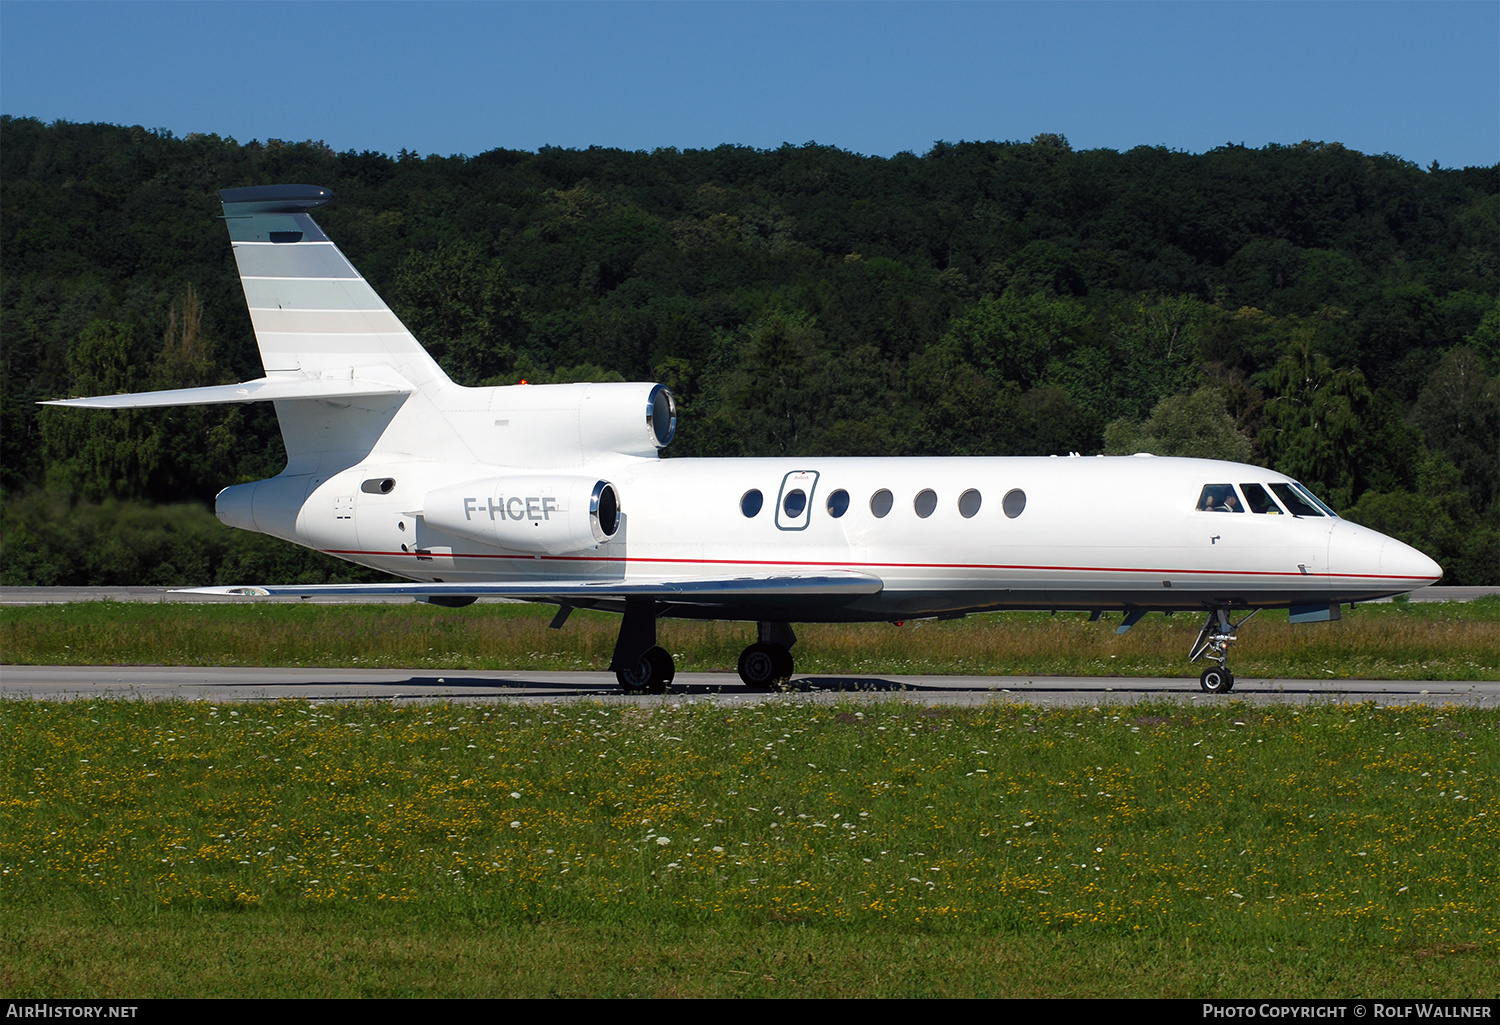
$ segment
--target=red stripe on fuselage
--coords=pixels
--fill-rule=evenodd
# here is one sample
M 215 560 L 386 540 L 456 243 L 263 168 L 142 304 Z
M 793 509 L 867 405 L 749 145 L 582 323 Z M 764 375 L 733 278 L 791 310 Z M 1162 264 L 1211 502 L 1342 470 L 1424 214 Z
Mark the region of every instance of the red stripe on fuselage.
M 1307 577 L 1403 581 L 1408 580 L 1435 581 L 1441 578 L 1390 575 L 1287 571 L 1271 571 L 1072 566 L 1036 566 L 1032 565 L 809 561 L 729 559 L 710 559 L 493 554 L 489 553 L 430 553 L 347 550 L 321 550 L 326 554 L 337 556 L 389 557 L 427 560 L 433 558 L 510 560 L 644 564 L 764 566 L 803 568 L 865 569 L 894 568 L 906 569 L 1048 571 L 1102 573 L 1135 573 L 1289 577 L 1298 578 Z

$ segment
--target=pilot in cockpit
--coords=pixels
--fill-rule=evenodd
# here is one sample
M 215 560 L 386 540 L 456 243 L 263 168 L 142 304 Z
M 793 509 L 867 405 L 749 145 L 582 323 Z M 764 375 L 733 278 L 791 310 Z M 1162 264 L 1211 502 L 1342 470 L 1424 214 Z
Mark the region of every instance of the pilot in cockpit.
M 1232 485 L 1226 484 L 1204 486 L 1197 507 L 1199 511 L 1224 512 L 1243 512 L 1242 507 Z

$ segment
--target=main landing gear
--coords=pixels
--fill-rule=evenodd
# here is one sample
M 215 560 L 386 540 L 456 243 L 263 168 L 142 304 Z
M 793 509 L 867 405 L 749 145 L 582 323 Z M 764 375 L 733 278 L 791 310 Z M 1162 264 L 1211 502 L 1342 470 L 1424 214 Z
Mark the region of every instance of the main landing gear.
M 627 693 L 663 694 L 675 676 L 675 665 L 669 653 L 659 646 L 653 646 L 644 653 L 632 668 L 616 670 L 616 677 L 622 689 Z
M 628 600 L 610 667 L 624 692 L 631 694 L 663 694 L 675 677 L 675 666 L 670 654 L 656 643 L 656 617 L 663 607 L 650 599 Z M 797 640 L 789 624 L 781 622 L 758 622 L 758 642 L 747 647 L 739 657 L 738 672 L 746 687 L 753 690 L 772 690 L 785 685 L 793 675 L 794 665 L 790 650 Z M 558 622 L 567 617 L 560 613 Z
M 1203 691 L 1215 694 L 1223 694 L 1231 692 L 1236 680 L 1226 665 L 1229 646 L 1238 639 L 1234 632 L 1259 610 L 1253 610 L 1237 622 L 1231 623 L 1229 606 L 1219 606 L 1211 610 L 1190 652 L 1189 661 L 1193 662 L 1206 655 L 1219 663 L 1204 670 L 1200 677 L 1200 686 Z
M 788 623 L 759 622 L 758 627 L 758 641 L 744 649 L 738 661 L 738 673 L 745 686 L 751 690 L 764 691 L 777 689 L 787 684 L 794 671 L 794 662 L 789 649 L 796 643 L 796 637 Z
M 627 599 L 624 616 L 610 666 L 624 692 L 628 694 L 662 694 L 675 677 L 675 665 L 670 654 L 656 643 L 656 619 L 659 609 L 657 603 L 648 599 Z

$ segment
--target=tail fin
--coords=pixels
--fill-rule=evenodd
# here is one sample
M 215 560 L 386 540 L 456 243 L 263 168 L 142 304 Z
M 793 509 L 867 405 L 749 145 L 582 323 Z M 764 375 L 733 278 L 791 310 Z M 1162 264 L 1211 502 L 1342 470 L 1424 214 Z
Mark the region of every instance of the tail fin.
M 330 189 L 305 185 L 280 185 L 221 190 L 224 213 L 266 376 L 243 384 L 64 400 L 50 404 L 97 408 L 124 408 L 274 401 L 288 457 L 287 474 L 331 473 L 365 459 L 400 416 L 408 426 L 395 445 L 400 452 L 462 452 L 465 446 L 434 404 L 434 396 L 456 387 L 308 214 L 333 198 Z
M 414 387 L 448 383 L 447 376 L 308 214 L 334 197 L 330 189 L 307 185 L 277 185 L 221 190 L 220 195 L 233 249 L 266 374 L 270 377 L 290 375 L 329 380 L 379 376 L 360 372 L 389 366 Z

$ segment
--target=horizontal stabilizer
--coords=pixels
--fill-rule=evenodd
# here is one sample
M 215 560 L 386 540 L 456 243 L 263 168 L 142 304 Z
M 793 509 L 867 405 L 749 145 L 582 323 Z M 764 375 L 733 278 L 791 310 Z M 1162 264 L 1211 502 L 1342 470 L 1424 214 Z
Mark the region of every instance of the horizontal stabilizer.
M 851 571 L 806 575 L 696 579 L 672 578 L 633 578 L 629 580 L 576 581 L 562 580 L 514 582 L 231 586 L 180 589 L 176 593 L 214 595 L 335 597 L 406 596 L 416 599 L 435 597 L 504 597 L 530 601 L 601 599 L 654 598 L 688 604 L 715 604 L 723 601 L 764 596 L 836 596 L 855 597 L 878 593 L 884 586 L 880 577 Z
M 358 397 L 410 394 L 411 387 L 375 381 L 350 379 L 282 378 L 262 378 L 238 384 L 48 401 L 40 404 L 81 408 L 114 409 L 184 406 L 292 400 L 346 400 Z

